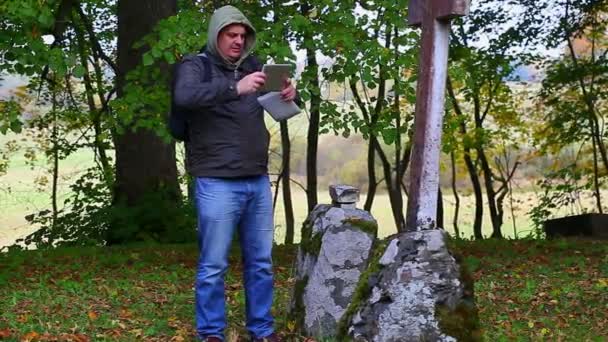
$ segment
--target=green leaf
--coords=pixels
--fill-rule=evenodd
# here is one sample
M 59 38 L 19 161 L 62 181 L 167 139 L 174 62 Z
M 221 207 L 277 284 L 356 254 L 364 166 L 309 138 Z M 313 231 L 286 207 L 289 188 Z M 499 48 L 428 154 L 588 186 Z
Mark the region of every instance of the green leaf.
M 169 51 L 165 51 L 163 54 L 165 61 L 170 64 L 174 64 L 176 60 L 174 54 Z
M 10 127 L 11 131 L 12 131 L 16 133 L 21 133 L 23 124 L 18 120 L 14 120 L 13 123 L 12 121 Z
M 73 71 L 72 72 L 74 77 L 81 78 L 83 77 L 86 71 L 84 67 L 81 65 L 76 65 L 73 69 Z
M 143 56 L 143 65 L 145 66 L 149 66 L 153 64 L 154 64 L 154 59 L 151 55 L 150 53 L 145 53 Z

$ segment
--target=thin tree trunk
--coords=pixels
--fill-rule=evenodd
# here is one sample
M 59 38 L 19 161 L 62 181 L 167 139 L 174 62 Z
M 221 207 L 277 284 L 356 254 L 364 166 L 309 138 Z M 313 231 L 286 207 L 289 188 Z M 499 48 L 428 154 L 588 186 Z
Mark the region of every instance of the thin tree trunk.
M 513 191 L 512 187 L 513 186 L 509 185 L 509 196 L 511 213 L 513 228 L 514 238 L 517 239 L 518 237 L 518 233 L 516 224 L 516 220 L 514 210 Z
M 320 119 L 320 109 L 321 99 L 318 66 L 312 28 L 309 28 L 304 34 L 304 39 L 303 44 L 306 48 L 307 64 L 307 71 L 309 78 L 310 106 L 310 119 L 307 138 L 307 153 L 306 158 L 307 180 L 307 197 L 308 211 L 311 212 L 318 203 L 317 184 L 317 164 L 318 142 Z M 306 0 L 301 3 L 301 15 L 307 17 L 312 9 L 310 5 Z
M 57 100 L 57 93 L 54 86 L 52 86 L 52 113 L 53 125 L 51 138 L 52 144 L 52 159 L 53 163 L 52 182 L 52 190 L 51 194 L 52 208 L 52 226 L 54 231 L 56 226 L 58 215 L 58 209 L 57 198 L 58 188 L 59 166 L 59 153 L 58 130 Z
M 290 179 L 290 155 L 291 147 L 289 137 L 289 133 L 287 121 L 282 121 L 280 124 L 282 152 L 282 191 L 285 215 L 285 227 L 286 231 L 285 240 L 285 244 L 290 245 L 294 244 L 294 212 L 291 194 Z
M 494 238 L 502 238 L 501 225 L 502 227 L 502 219 L 499 213 L 499 209 L 497 205 L 497 200 L 496 193 L 494 189 L 494 183 L 492 177 L 492 173 L 483 148 L 479 147 L 477 149 L 478 157 L 480 161 L 484 177 L 484 181 L 486 189 L 486 195 L 487 195 L 493 231 L 491 237 Z
M 368 175 L 368 189 L 364 206 L 365 211 L 371 212 L 375 195 L 377 190 L 377 184 L 375 168 L 375 154 L 373 145 L 368 141 L 367 161 Z
M 459 214 L 460 206 L 460 200 L 456 185 L 456 166 L 455 153 L 452 151 L 450 154 L 451 158 L 451 162 L 452 180 L 451 182 L 453 194 L 455 199 L 455 205 L 453 221 L 453 225 L 456 238 L 461 238 L 458 223 Z
M 593 149 L 593 153 L 594 175 L 594 196 L 596 199 L 596 203 L 597 209 L 600 214 L 603 213 L 602 205 L 601 200 L 601 195 L 599 181 L 598 158 L 598 154 L 597 147 L 595 141 L 592 141 Z
M 473 186 L 475 201 L 475 209 L 473 229 L 475 239 L 483 239 L 482 227 L 483 211 L 483 200 L 481 184 L 478 176 L 476 167 L 471 158 L 471 149 L 465 145 L 463 158 Z M 454 108 L 455 115 L 461 118 L 464 116 L 454 93 L 450 77 L 447 77 L 447 88 L 449 96 Z M 465 122 L 461 120 L 459 129 L 462 136 L 467 134 Z
M 95 104 L 94 97 L 95 91 L 93 87 L 93 83 L 89 73 L 88 54 L 83 31 L 80 24 L 75 21 L 75 28 L 79 52 L 80 61 L 85 71 L 83 77 L 86 93 L 86 97 L 94 132 L 94 144 L 93 148 L 97 156 L 102 168 L 102 173 L 106 184 L 110 189 L 113 183 L 111 179 L 112 168 L 109 161 L 103 141 L 102 137 L 101 118 L 100 111 Z
M 403 211 L 403 200 L 401 190 L 400 180 L 397 173 L 393 176 L 393 171 L 390 163 L 387 157 L 379 143 L 377 138 L 374 134 L 370 134 L 370 145 L 375 150 L 379 157 L 382 165 L 385 182 L 389 196 L 389 201 L 391 205 L 391 209 L 397 230 L 400 232 L 405 230 L 405 219 Z M 349 84 L 354 98 L 362 113 L 367 126 L 371 128 L 377 119 L 382 107 L 380 106 L 376 106 L 374 117 L 371 118 L 363 101 L 360 96 L 356 87 L 356 84 L 351 81 Z
M 438 191 L 437 206 L 437 212 L 436 217 L 437 215 L 436 223 L 437 221 L 437 227 L 442 228 L 444 228 L 444 215 L 443 196 L 442 191 L 440 187 L 439 187 Z
M 401 188 L 398 180 L 393 175 L 391 166 L 375 135 L 371 135 L 370 140 L 379 156 L 382 163 L 385 181 L 385 182 L 389 196 L 389 201 L 391 205 L 391 209 L 396 227 L 399 232 L 405 231 L 405 219 L 403 211 L 403 199 L 401 193 Z

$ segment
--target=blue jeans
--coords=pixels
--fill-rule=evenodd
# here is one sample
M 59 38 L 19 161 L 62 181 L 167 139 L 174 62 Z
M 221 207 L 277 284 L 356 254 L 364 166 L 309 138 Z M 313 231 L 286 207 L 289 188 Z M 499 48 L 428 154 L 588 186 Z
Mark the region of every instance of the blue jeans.
M 198 234 L 200 255 L 197 269 L 195 287 L 195 313 L 197 333 L 200 338 L 215 336 L 224 339 L 224 330 L 226 326 L 225 307 L 224 276 L 228 266 L 228 255 L 235 229 L 238 228 L 239 238 L 242 255 L 246 304 L 246 326 L 252 337 L 264 337 L 273 333 L 273 318 L 271 314 L 273 295 L 273 279 L 271 255 L 273 236 L 272 196 L 268 175 L 232 179 L 199 177 L 195 179 L 195 194 L 198 217 Z

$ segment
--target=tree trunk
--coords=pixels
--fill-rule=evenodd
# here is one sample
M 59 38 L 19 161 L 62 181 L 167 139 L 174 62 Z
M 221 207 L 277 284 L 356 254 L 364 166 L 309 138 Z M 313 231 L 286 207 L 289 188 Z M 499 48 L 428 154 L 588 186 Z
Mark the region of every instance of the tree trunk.
M 52 209 L 52 225 L 53 231 L 56 227 L 58 215 L 58 199 L 57 195 L 58 191 L 59 163 L 59 145 L 58 136 L 57 93 L 55 86 L 52 86 L 52 109 L 53 125 L 51 138 L 53 146 L 52 149 L 52 159 L 53 163 L 52 182 L 52 191 L 51 195 Z
M 486 195 L 487 195 L 493 231 L 491 237 L 494 238 L 502 238 L 501 225 L 502 227 L 502 219 L 498 211 L 496 193 L 494 187 L 494 182 L 492 178 L 492 172 L 489 164 L 485 155 L 485 152 L 481 146 L 477 148 L 478 157 L 480 160 L 483 173 L 484 177 L 484 181 L 486 189 Z
M 437 227 L 444 228 L 444 211 L 443 200 L 443 196 L 441 188 L 438 189 L 437 206 L 437 210 L 436 217 L 437 215 L 436 221 Z
M 364 205 L 364 210 L 370 212 L 372 208 L 374 199 L 377 189 L 377 183 L 375 169 L 375 154 L 373 144 L 370 142 L 368 142 L 367 166 L 368 170 L 368 187 L 365 204 Z
M 308 211 L 311 212 L 318 203 L 317 186 L 317 162 L 318 142 L 320 119 L 320 109 L 321 99 L 319 78 L 318 71 L 318 64 L 316 56 L 316 51 L 313 36 L 312 28 L 307 28 L 304 34 L 303 44 L 306 48 L 307 62 L 307 72 L 309 80 L 308 89 L 310 93 L 310 119 L 307 138 L 307 153 L 306 158 L 307 180 L 307 197 Z M 303 1 L 301 7 L 301 14 L 307 18 L 312 8 L 307 1 Z
M 125 205 L 129 207 L 136 207 L 143 204 L 147 194 L 167 194 L 160 197 L 166 198 L 167 205 L 172 200 L 174 205 L 180 197 L 177 175 L 175 152 L 175 144 L 165 144 L 153 131 L 140 128 L 136 130 L 129 128 L 116 138 L 116 179 L 113 205 Z M 146 47 L 135 49 L 133 45 L 151 31 L 159 21 L 176 13 L 176 1 L 146 0 L 118 0 L 118 38 L 117 43 L 119 72 L 117 79 L 117 93 L 119 97 L 123 96 L 127 73 L 135 68 L 141 61 Z M 120 243 L 133 239 L 137 232 L 133 232 L 130 236 L 126 236 L 120 231 L 122 227 L 113 225 L 108 235 L 108 244 Z M 140 222 L 128 222 L 138 226 L 138 230 L 143 229 Z M 169 72 L 167 67 L 162 67 L 161 71 L 165 73 Z M 138 113 L 133 113 L 136 118 Z
M 461 238 L 458 223 L 459 214 L 460 206 L 460 199 L 457 191 L 456 182 L 456 163 L 455 154 L 453 151 L 450 153 L 451 159 L 452 179 L 451 184 L 455 200 L 455 205 L 453 221 L 454 231 L 457 239 Z
M 473 187 L 475 198 L 475 210 L 473 230 L 475 239 L 483 239 L 482 227 L 483 211 L 483 200 L 481 186 L 478 174 L 477 173 L 477 169 L 471 158 L 471 149 L 464 145 L 464 159 Z M 463 114 L 454 92 L 450 78 L 448 77 L 446 85 L 450 99 L 453 105 L 456 116 L 463 117 Z M 462 136 L 467 135 L 466 123 L 461 120 L 459 129 Z
M 294 244 L 294 213 L 291 192 L 290 181 L 291 183 L 290 166 L 290 151 L 291 149 L 289 137 L 289 133 L 287 121 L 282 121 L 280 124 L 282 152 L 282 191 L 285 215 L 285 227 L 286 231 L 285 240 L 285 244 L 290 245 Z
M 101 109 L 97 108 L 94 98 L 96 92 L 93 86 L 93 80 L 91 80 L 88 60 L 89 56 L 89 52 L 85 42 L 83 24 L 75 20 L 74 28 L 75 28 L 78 46 L 80 62 L 85 70 L 83 77 L 83 82 L 85 87 L 87 103 L 93 125 L 94 133 L 94 138 L 93 149 L 97 156 L 103 172 L 104 181 L 109 188 L 111 188 L 113 184 L 111 175 L 113 170 L 106 152 L 106 148 L 102 138 L 101 113 Z
M 482 189 L 477 170 L 471 158 L 470 153 L 470 149 L 465 149 L 464 156 L 465 164 L 467 168 L 473 187 L 475 199 L 475 206 L 474 223 L 473 228 L 475 239 L 480 240 L 484 238 L 482 231 L 483 217 L 483 202 Z

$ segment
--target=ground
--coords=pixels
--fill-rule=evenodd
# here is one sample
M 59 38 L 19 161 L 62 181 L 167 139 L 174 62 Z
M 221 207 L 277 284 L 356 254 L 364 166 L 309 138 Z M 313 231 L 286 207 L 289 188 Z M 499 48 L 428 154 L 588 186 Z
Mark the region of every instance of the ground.
M 152 245 L 107 248 L 76 248 L 51 251 L 31 251 L 0 254 L 0 340 L 15 341 L 142 341 L 193 341 L 193 284 L 196 261 L 196 246 L 190 245 L 150 246 Z M 478 242 L 454 241 L 454 248 L 462 254 L 476 281 L 475 288 L 483 334 L 487 341 L 537 340 L 606 341 L 608 334 L 604 327 L 608 326 L 608 242 L 558 240 L 552 241 L 489 241 Z M 274 314 L 277 328 L 292 340 L 305 340 L 294 331 L 294 322 L 288 314 L 290 292 L 294 285 L 293 265 L 296 253 L 296 247 L 278 246 L 275 250 L 276 293 Z M 226 281 L 229 327 L 227 335 L 229 341 L 237 341 L 246 335 L 243 312 L 244 308 L 238 253 L 236 249 L 231 256 L 231 267 Z

